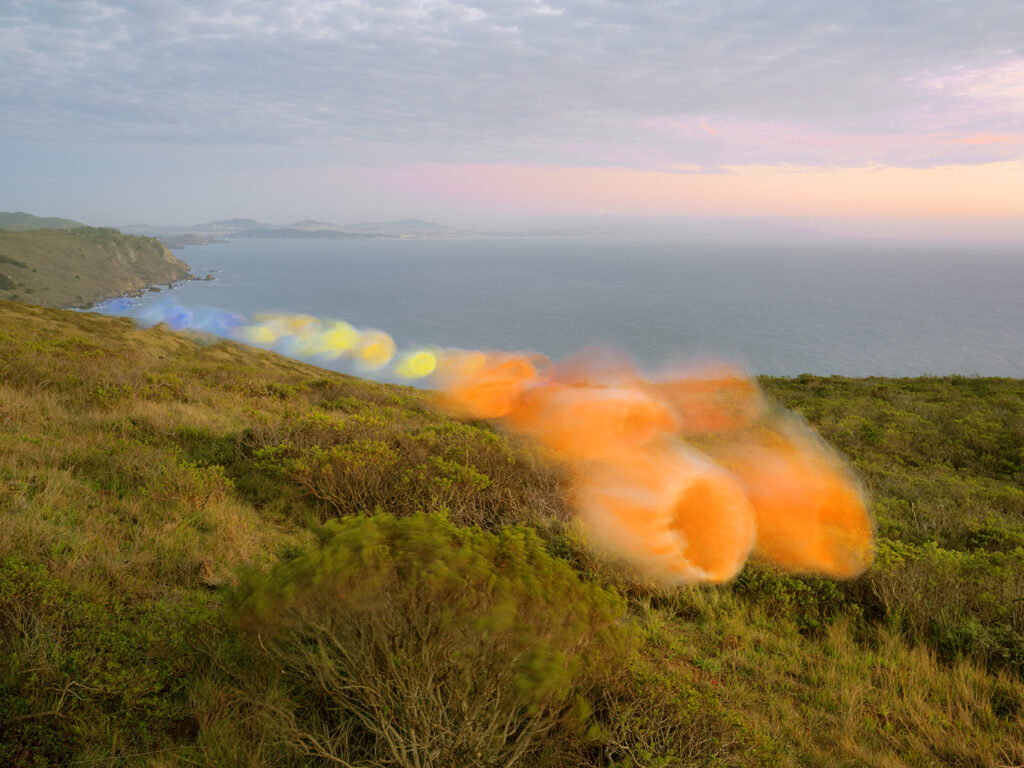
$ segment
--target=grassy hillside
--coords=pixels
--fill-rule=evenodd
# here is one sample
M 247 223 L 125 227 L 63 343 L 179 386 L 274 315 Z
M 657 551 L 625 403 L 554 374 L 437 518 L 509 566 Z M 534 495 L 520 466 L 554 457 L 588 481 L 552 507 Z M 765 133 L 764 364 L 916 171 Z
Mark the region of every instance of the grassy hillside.
M 73 220 L 56 217 L 40 217 L 22 212 L 0 212 L 0 230 L 21 231 L 44 229 L 71 229 L 83 227 L 82 223 Z
M 67 230 L 0 231 L 0 298 L 23 301 L 53 307 L 88 306 L 103 299 L 187 278 L 190 273 L 188 265 L 177 259 L 157 239 L 124 235 L 113 229 L 81 227 Z
M 229 343 L 134 328 L 127 320 L 0 302 L 0 765 L 112 765 L 606 766 L 749 765 L 1002 766 L 1024 764 L 1024 474 L 1024 382 L 963 378 L 886 380 L 803 377 L 762 381 L 772 396 L 802 413 L 849 456 L 869 491 L 880 534 L 878 561 L 864 577 L 845 583 L 784 575 L 754 563 L 729 587 L 662 590 L 587 552 L 568 523 L 563 476 L 520 443 L 479 424 L 454 421 L 434 411 L 424 392 L 365 382 Z

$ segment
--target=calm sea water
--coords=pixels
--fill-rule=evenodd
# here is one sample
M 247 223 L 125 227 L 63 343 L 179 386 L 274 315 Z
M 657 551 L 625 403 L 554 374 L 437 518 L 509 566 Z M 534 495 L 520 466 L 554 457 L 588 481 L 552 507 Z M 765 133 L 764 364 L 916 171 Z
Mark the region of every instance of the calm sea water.
M 1005 246 L 804 243 L 798 244 L 715 244 L 613 239 L 513 238 L 448 240 L 241 240 L 178 252 L 200 276 L 216 269 L 214 282 L 196 282 L 140 300 L 144 304 L 172 297 L 185 306 L 204 305 L 250 315 L 269 310 L 309 313 L 388 331 L 402 349 L 423 345 L 535 351 L 560 359 L 589 344 L 610 345 L 625 351 L 645 366 L 710 357 L 738 362 L 754 373 L 779 375 L 820 374 L 907 376 L 952 373 L 1024 377 L 1024 248 Z

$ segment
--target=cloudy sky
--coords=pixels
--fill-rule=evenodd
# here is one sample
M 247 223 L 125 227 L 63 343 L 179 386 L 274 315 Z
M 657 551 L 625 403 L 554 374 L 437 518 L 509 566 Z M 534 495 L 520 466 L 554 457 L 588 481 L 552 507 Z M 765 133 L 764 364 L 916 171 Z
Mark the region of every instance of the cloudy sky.
M 0 0 L 0 209 L 69 216 L 97 224 L 188 223 L 237 215 L 282 222 L 309 217 L 339 222 L 413 216 L 464 226 L 533 217 L 597 215 L 973 219 L 1003 229 L 1024 226 L 1024 5 L 1020 0 L 589 0 L 500 0 L 495 2 L 316 0 L 88 0 Z

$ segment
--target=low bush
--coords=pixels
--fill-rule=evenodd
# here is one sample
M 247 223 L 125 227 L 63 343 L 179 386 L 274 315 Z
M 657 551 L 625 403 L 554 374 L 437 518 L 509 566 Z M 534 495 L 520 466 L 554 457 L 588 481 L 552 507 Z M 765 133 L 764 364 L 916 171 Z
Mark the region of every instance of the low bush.
M 363 401 L 357 406 L 342 399 L 332 408 L 315 408 L 249 432 L 242 441 L 236 474 L 249 477 L 239 488 L 258 485 L 285 486 L 285 494 L 300 490 L 305 499 L 302 509 L 319 508 L 321 520 L 383 510 L 400 516 L 422 512 L 446 514 L 456 523 L 494 529 L 506 525 L 568 516 L 559 471 L 540 462 L 527 450 L 488 428 L 450 421 L 434 413 L 424 414 Z
M 587 709 L 579 703 L 611 677 L 617 665 L 628 662 L 631 644 L 624 602 L 615 592 L 581 582 L 567 565 L 549 555 L 538 538 L 524 528 L 511 528 L 495 534 L 457 527 L 441 517 L 421 515 L 400 519 L 380 515 L 327 523 L 319 533 L 320 544 L 261 575 L 252 574 L 239 586 L 235 600 L 238 622 L 248 637 L 253 663 L 278 671 L 283 695 L 263 704 L 268 726 L 294 750 L 327 763 L 403 767 L 516 765 L 537 746 L 540 737 Z
M 202 667 L 203 657 L 195 645 L 199 638 L 210 635 L 217 618 L 203 595 L 145 599 L 70 586 L 53 577 L 44 566 L 8 557 L 0 566 L 0 766 L 62 766 L 85 745 L 107 744 L 127 752 L 150 750 L 193 735 L 196 729 L 187 689 L 191 678 Z

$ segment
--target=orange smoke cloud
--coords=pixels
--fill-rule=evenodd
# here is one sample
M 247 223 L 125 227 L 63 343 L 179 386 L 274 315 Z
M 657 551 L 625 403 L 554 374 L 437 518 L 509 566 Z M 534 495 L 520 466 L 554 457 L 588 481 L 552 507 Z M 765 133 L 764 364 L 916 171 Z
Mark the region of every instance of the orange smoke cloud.
M 821 440 L 794 418 L 769 408 L 756 383 L 736 369 L 719 365 L 648 381 L 626 362 L 609 356 L 582 358 L 557 366 L 538 356 L 504 353 L 450 352 L 435 373 L 443 404 L 460 415 L 497 420 L 507 429 L 530 436 L 569 465 L 574 479 L 574 505 L 585 530 L 596 545 L 614 552 L 656 577 L 671 583 L 726 581 L 737 574 L 752 553 L 787 570 L 847 578 L 862 572 L 872 561 L 872 525 L 855 479 Z
M 440 389 L 442 405 L 461 416 L 495 420 L 510 430 L 527 435 L 565 462 L 574 476 L 573 499 L 579 518 L 594 542 L 668 582 L 723 582 L 735 576 L 752 553 L 792 571 L 851 577 L 863 571 L 872 561 L 872 526 L 856 482 L 834 453 L 801 422 L 768 407 L 756 383 L 734 367 L 715 365 L 649 379 L 638 374 L 626 359 L 604 352 L 590 352 L 555 366 L 543 356 L 427 348 L 401 354 L 394 370 L 402 378 L 415 379 L 431 376 Z M 394 340 L 383 331 L 357 329 L 345 322 L 291 314 L 262 315 L 249 325 L 243 318 L 218 311 L 193 312 L 172 303 L 147 314 L 147 323 L 166 322 L 179 329 L 227 328 L 238 338 L 256 344 L 280 344 L 298 356 L 347 357 L 368 370 L 389 365 L 397 352 Z

